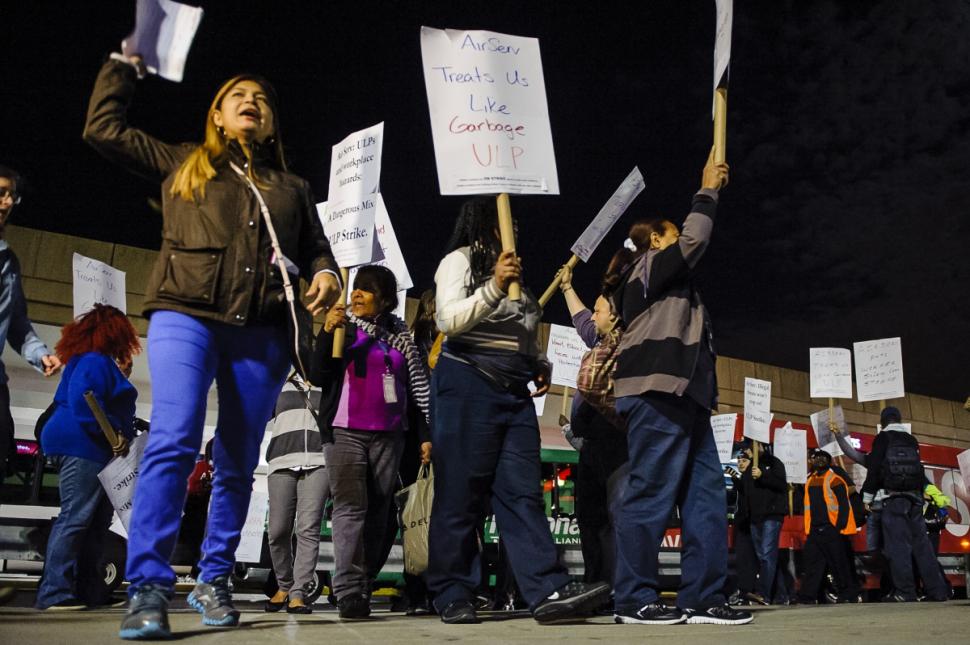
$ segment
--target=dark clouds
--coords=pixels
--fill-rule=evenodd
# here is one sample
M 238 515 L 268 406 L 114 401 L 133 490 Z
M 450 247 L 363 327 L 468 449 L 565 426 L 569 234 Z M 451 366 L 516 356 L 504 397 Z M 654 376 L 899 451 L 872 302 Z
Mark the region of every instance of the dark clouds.
M 737 2 L 729 110 L 729 158 L 733 171 L 701 280 L 723 354 L 807 369 L 807 348 L 901 334 L 909 390 L 957 399 L 970 395 L 967 286 L 970 282 L 967 149 L 970 142 L 970 3 L 955 0 L 859 2 L 761 0 Z M 202 3 L 207 12 L 182 85 L 150 79 L 140 85 L 131 121 L 171 141 L 198 139 L 210 95 L 221 80 L 244 68 L 272 78 L 282 98 L 285 140 L 294 167 L 325 195 L 330 146 L 352 130 L 386 121 L 382 189 L 417 284 L 429 284 L 460 199 L 438 197 L 418 43 L 419 25 L 480 28 L 540 37 L 562 196 L 514 198 L 529 283 L 539 292 L 568 253 L 569 245 L 635 163 L 642 169 L 648 186 L 628 216 L 683 216 L 709 146 L 714 2 L 670 0 L 574 7 L 570 3 L 503 1 L 481 4 L 446 2 L 271 3 L 244 0 Z M 100 60 L 130 29 L 133 2 L 113 3 L 17 3 L 2 15 L 6 37 L 0 44 L 5 70 L 0 161 L 16 164 L 28 174 L 34 187 L 16 217 L 25 225 L 155 248 L 161 223 L 145 202 L 158 189 L 100 159 L 79 141 L 87 97 Z M 623 241 L 622 223 L 576 280 L 581 291 L 590 295 L 610 251 Z M 567 323 L 565 308 L 555 301 L 546 320 Z

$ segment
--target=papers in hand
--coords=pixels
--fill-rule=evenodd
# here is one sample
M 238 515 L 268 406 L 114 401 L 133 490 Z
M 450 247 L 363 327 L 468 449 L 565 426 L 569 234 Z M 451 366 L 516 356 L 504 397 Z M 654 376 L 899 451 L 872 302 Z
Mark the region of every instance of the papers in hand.
M 203 10 L 169 0 L 138 0 L 136 10 L 136 22 L 134 31 L 122 41 L 122 50 L 125 56 L 141 55 L 148 71 L 175 82 L 181 82 L 188 52 L 202 18 Z

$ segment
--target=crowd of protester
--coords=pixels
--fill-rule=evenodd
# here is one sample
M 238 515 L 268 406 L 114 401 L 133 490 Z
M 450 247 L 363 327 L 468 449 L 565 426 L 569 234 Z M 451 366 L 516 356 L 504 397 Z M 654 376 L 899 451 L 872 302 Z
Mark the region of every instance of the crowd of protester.
M 532 399 L 549 391 L 550 368 L 537 340 L 542 309 L 527 287 L 517 301 L 507 297 L 511 285 L 523 279 L 521 258 L 501 247 L 495 198 L 479 197 L 463 203 L 430 293 L 425 295 L 413 331 L 396 314 L 398 286 L 390 269 L 368 265 L 357 272 L 347 306 L 337 300 L 342 288 L 306 182 L 288 172 L 280 138 L 277 97 L 267 80 L 238 75 L 220 87 L 206 115 L 204 143 L 173 146 L 128 124 L 127 111 L 143 68 L 142 60 L 115 55 L 101 69 L 91 99 L 83 138 L 108 158 L 163 185 L 163 241 L 145 296 L 153 407 L 128 534 L 128 608 L 119 633 L 125 640 L 171 636 L 167 613 L 176 580 L 170 561 L 200 450 L 207 391 L 216 382 L 220 415 L 203 470 L 208 473 L 195 586 L 187 600 L 208 626 L 238 625 L 230 581 L 264 431 L 272 419 L 268 452 L 268 546 L 278 587 L 265 610 L 309 614 L 324 508 L 332 507 L 334 562 L 331 591 L 342 620 L 369 616 L 373 582 L 384 566 L 397 530 L 393 493 L 430 462 L 436 474 L 426 573 L 406 576 L 408 612 L 435 611 L 445 623 L 478 623 L 483 586 L 481 522 L 494 513 L 517 594 L 541 624 L 586 616 L 610 603 L 616 623 L 744 625 L 753 615 L 737 605 L 860 601 L 860 586 L 850 539 L 866 522 L 872 561 L 883 560 L 889 601 L 946 600 L 948 591 L 923 521 L 924 493 L 943 509 L 949 501 L 924 480 L 917 441 L 901 429 L 898 409 L 886 407 L 872 453 L 862 456 L 837 437 L 849 457 L 869 468 L 861 492 L 827 452 L 815 449 L 804 493 L 803 575 L 796 592 L 790 560 L 780 557 L 779 540 L 784 519 L 792 510 L 784 464 L 758 441 L 742 445 L 731 476 L 737 496 L 733 532 L 737 576 L 728 578 L 728 497 L 709 418 L 718 405 L 712 325 L 692 277 L 711 239 L 720 191 L 727 183 L 727 165 L 708 160 L 682 228 L 667 219 L 637 221 L 605 272 L 591 312 L 575 292 L 569 265 L 558 274 L 566 305 L 591 357 L 564 430 L 578 452 L 576 508 L 586 574 L 582 582 L 570 577 L 551 537 L 542 502 L 539 430 Z M 123 313 L 101 304 L 65 327 L 54 353 L 40 343 L 27 321 L 15 258 L 1 240 L 6 291 L 0 301 L 0 331 L 40 370 L 64 370 L 42 438 L 43 452 L 60 465 L 61 512 L 54 524 L 36 607 L 52 610 L 111 604 L 96 567 L 112 511 L 96 473 L 134 438 L 135 389 L 125 377 L 140 341 Z M 291 374 L 282 266 L 307 282 L 311 313 L 326 312 L 306 375 Z M 662 600 L 658 549 L 674 513 L 681 525 L 681 582 L 675 605 Z M 0 171 L 0 228 L 18 198 L 16 173 Z M 92 393 L 121 438 L 111 445 L 94 418 L 85 394 Z

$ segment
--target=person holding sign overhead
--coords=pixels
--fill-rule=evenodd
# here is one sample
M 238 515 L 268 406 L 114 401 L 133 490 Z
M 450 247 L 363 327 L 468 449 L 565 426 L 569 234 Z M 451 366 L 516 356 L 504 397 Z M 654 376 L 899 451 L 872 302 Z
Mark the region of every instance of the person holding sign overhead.
M 135 437 L 134 418 L 137 392 L 119 366 L 130 362 L 132 354 L 141 351 L 137 333 L 126 315 L 112 306 L 95 304 L 93 308 L 64 327 L 55 351 L 66 367 L 54 397 L 54 410 L 40 435 L 44 455 L 59 465 L 60 512 L 53 525 L 47 547 L 44 570 L 38 590 L 35 605 L 37 609 L 66 610 L 105 605 L 110 602 L 109 592 L 104 583 L 103 548 L 114 511 L 97 475 L 115 455 L 127 453 L 129 440 Z M 117 445 L 111 446 L 84 397 L 90 391 L 104 410 L 111 425 L 122 438 Z
M 523 288 L 521 300 L 507 298 L 510 283 L 521 278 L 522 266 L 514 252 L 501 250 L 496 199 L 480 196 L 464 203 L 436 276 L 436 323 L 447 338 L 432 377 L 435 496 L 430 525 L 430 555 L 427 581 L 443 623 L 478 623 L 474 600 L 481 580 L 480 554 L 476 529 L 490 497 L 517 584 L 537 621 L 548 622 L 591 612 L 609 599 L 609 585 L 571 582 L 566 569 L 560 562 L 548 526 L 538 483 L 541 479 L 539 428 L 527 385 L 533 381 L 537 389 L 533 396 L 543 396 L 549 389 L 550 366 L 538 347 L 538 330 L 541 311 L 531 293 Z
M 719 191 L 728 181 L 728 165 L 714 162 L 713 149 L 702 174 L 702 185 L 681 230 L 668 219 L 634 223 L 630 237 L 637 250 L 612 297 L 613 306 L 626 325 L 614 374 L 617 412 L 627 420 L 630 474 L 617 525 L 617 568 L 615 582 L 616 623 L 649 624 L 706 623 L 731 625 L 751 622 L 752 615 L 729 607 L 723 594 L 727 570 L 726 492 L 710 419 L 716 401 L 715 360 L 709 318 L 693 279 L 694 272 L 711 238 Z M 658 562 L 659 548 L 675 503 L 680 508 L 682 520 L 682 580 L 676 607 L 667 607 L 659 598 Z
M 146 290 L 145 311 L 150 318 L 148 349 L 153 389 L 151 432 L 141 465 L 129 531 L 127 574 L 131 603 L 119 635 L 126 639 L 171 637 L 166 610 L 177 578 L 169 563 L 179 527 L 188 477 L 201 446 L 207 393 L 214 379 L 218 387 L 219 413 L 213 448 L 214 478 L 198 584 L 187 599 L 209 626 L 238 625 L 239 613 L 232 605 L 229 580 L 251 496 L 253 473 L 259 459 L 261 441 L 291 362 L 287 349 L 287 308 L 279 260 L 310 283 L 308 308 L 315 314 L 334 301 L 340 290 L 335 263 L 318 218 L 308 183 L 287 171 L 281 142 L 276 95 L 268 81 L 252 75 L 238 75 L 220 86 L 206 114 L 204 143 L 172 145 L 128 125 L 126 114 L 143 66 L 140 56 L 113 54 L 100 70 L 90 102 L 83 138 L 100 153 L 134 172 L 162 182 L 163 243 Z M 269 239 L 274 231 L 284 258 L 277 258 Z

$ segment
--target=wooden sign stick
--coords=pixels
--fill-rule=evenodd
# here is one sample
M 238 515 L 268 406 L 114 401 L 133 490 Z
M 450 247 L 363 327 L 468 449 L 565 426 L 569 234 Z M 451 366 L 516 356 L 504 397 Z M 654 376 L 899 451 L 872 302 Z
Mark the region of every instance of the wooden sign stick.
M 752 468 L 758 468 L 759 456 L 759 444 L 761 443 L 754 439 L 752 439 Z
M 502 247 L 503 251 L 515 251 L 515 245 L 514 232 L 508 193 L 502 193 L 497 196 L 498 221 Z M 508 298 L 513 301 L 518 301 L 521 297 L 520 284 L 516 281 L 509 284 L 508 293 Z
M 539 299 L 539 303 L 540 307 L 544 307 L 552 297 L 561 283 L 561 275 L 559 273 L 543 293 Z M 573 253 L 566 264 L 572 270 L 579 262 L 580 258 Z
M 338 327 L 334 329 L 333 340 L 333 345 L 332 358 L 343 358 L 343 348 L 345 340 L 345 327 Z M 343 286 L 339 302 L 346 304 L 348 290 L 349 272 L 348 268 L 340 268 L 341 281 Z
M 727 99 L 727 87 L 718 87 L 715 93 L 714 120 L 714 159 L 715 163 L 723 163 L 726 159 L 726 121 Z
M 122 439 L 112 427 L 106 414 L 91 390 L 87 390 L 83 395 L 87 404 L 99 426 L 109 443 L 112 449 L 116 449 L 121 445 Z

